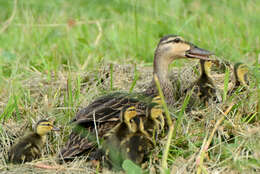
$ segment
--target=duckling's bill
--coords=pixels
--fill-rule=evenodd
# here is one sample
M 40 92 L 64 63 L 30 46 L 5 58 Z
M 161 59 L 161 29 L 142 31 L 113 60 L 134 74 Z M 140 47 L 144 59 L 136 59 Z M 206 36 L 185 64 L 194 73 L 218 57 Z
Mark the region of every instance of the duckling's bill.
M 43 127 L 47 127 L 50 131 L 60 131 L 60 129 L 59 128 L 54 126 L 53 123 L 53 121 L 45 120 L 41 120 L 37 123 L 36 128 L 39 126 Z

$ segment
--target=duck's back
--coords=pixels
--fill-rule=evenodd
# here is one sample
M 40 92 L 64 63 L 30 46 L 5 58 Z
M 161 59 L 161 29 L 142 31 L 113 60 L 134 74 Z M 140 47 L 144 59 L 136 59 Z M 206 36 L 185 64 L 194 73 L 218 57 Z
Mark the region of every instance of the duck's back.
M 98 123 L 102 123 L 111 121 L 115 121 L 119 120 L 119 114 L 122 108 L 127 105 L 139 105 L 140 108 L 142 105 L 139 98 L 144 96 L 137 94 L 132 94 L 121 92 L 115 92 L 101 97 L 97 99 L 90 104 L 85 108 L 80 110 L 76 115 L 72 122 L 81 123 L 79 124 L 88 123 L 93 123 L 93 121 L 97 122 Z M 150 100 L 150 98 L 147 99 Z

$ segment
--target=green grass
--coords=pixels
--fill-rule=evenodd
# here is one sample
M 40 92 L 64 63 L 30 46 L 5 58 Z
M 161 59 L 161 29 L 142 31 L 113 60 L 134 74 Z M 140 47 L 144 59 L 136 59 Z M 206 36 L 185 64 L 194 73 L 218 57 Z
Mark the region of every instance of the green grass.
M 85 74 L 90 74 L 90 78 L 99 81 L 100 70 L 104 64 L 112 61 L 120 63 L 131 62 L 148 66 L 152 66 L 154 50 L 160 37 L 167 34 L 177 34 L 203 48 L 213 51 L 218 57 L 235 62 L 243 62 L 250 66 L 259 84 L 259 67 L 257 63 L 260 52 L 260 37 L 259 33 L 260 23 L 260 0 L 221 0 L 217 1 L 197 0 L 175 0 L 171 1 L 165 0 L 128 0 L 97 0 L 93 1 L 87 0 L 47 0 L 43 1 L 27 0 L 18 0 L 16 14 L 6 30 L 0 34 L 0 120 L 6 122 L 25 123 L 33 124 L 35 120 L 44 117 L 56 118 L 58 124 L 65 127 L 60 139 L 55 137 L 53 141 L 63 144 L 69 131 L 68 122 L 75 114 L 79 108 L 85 106 L 94 98 L 104 91 L 83 85 Z M 186 136 L 177 132 L 178 141 L 186 146 L 171 144 L 172 152 L 168 161 L 171 165 L 176 159 L 196 153 L 202 144 L 205 134 L 198 131 L 201 139 L 195 142 L 191 141 L 192 134 Z M 249 160 L 245 158 L 237 158 L 229 165 L 229 160 L 220 162 L 219 158 L 228 159 L 233 147 L 222 145 L 223 154 L 218 158 L 217 153 L 212 152 L 213 159 L 219 162 L 219 166 L 230 166 L 230 168 L 238 171 L 260 163 L 259 161 Z M 4 21 L 8 20 L 13 11 L 14 1 L 10 0 L 0 0 L 0 31 L 5 25 Z M 200 128 L 204 127 L 185 118 L 180 124 L 190 124 Z M 135 72 L 135 78 L 129 91 L 132 91 L 141 72 Z M 256 144 L 251 141 L 251 137 L 247 137 L 251 144 L 248 144 L 248 149 L 255 148 Z M 246 115 L 251 120 L 259 120 L 259 115 Z M 184 61 L 180 60 L 173 63 L 173 66 L 182 66 Z M 112 80 L 107 88 L 107 92 L 115 86 Z M 249 105 L 256 102 L 255 100 L 241 105 Z M 235 148 L 240 148 L 239 143 L 234 143 Z

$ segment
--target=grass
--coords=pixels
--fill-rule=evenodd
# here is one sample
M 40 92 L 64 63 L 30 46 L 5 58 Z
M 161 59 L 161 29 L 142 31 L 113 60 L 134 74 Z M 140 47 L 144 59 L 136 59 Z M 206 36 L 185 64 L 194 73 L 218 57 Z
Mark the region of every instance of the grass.
M 110 65 L 107 71 L 103 70 L 105 65 L 111 62 L 115 62 L 119 64 L 135 64 L 133 81 L 127 90 L 133 91 L 143 72 L 137 72 L 138 66 L 151 67 L 153 59 L 153 52 L 160 37 L 166 34 L 177 34 L 203 48 L 213 51 L 218 57 L 234 62 L 243 62 L 250 66 L 252 74 L 257 80 L 257 85 L 250 86 L 251 92 L 256 92 L 259 97 L 259 69 L 260 39 L 259 33 L 260 19 L 258 15 L 260 11 L 260 1 L 256 0 L 239 1 L 231 0 L 208 1 L 204 0 L 180 0 L 168 1 L 144 0 L 140 1 L 98 0 L 94 1 L 50 0 L 41 1 L 27 0 L 18 0 L 16 12 L 9 24 L 5 23 L 13 13 L 15 1 L 8 1 L 0 0 L 0 31 L 5 28 L 0 34 L 0 120 L 5 123 L 1 128 L 1 146 L 7 147 L 10 140 L 2 141 L 7 137 L 12 137 L 4 134 L 7 130 L 5 125 L 13 125 L 17 131 L 26 123 L 30 129 L 34 123 L 41 118 L 55 118 L 58 125 L 62 126 L 63 130 L 58 137 L 54 136 L 49 143 L 49 151 L 53 154 L 65 143 L 70 129 L 68 123 L 78 110 L 86 105 L 97 96 L 115 87 L 115 82 L 110 80 L 106 89 L 94 86 L 101 83 L 104 73 L 117 69 Z M 259 163 L 259 146 L 253 139 L 260 136 L 255 132 L 259 123 L 259 115 L 254 115 L 255 106 L 258 102 L 258 112 L 260 107 L 259 101 L 253 98 L 249 100 L 238 95 L 239 100 L 226 119 L 217 134 L 213 139 L 209 153 L 209 161 L 205 165 L 208 171 L 238 171 L 246 170 L 252 172 Z M 186 168 L 191 168 L 206 135 L 204 128 L 208 129 L 222 115 L 216 108 L 214 113 L 202 110 L 203 119 L 197 122 L 186 114 L 180 122 L 176 138 L 170 147 L 170 154 L 168 158 L 168 166 L 172 165 L 172 169 L 177 171 L 182 168 L 181 162 L 191 165 Z M 182 67 L 187 61 L 180 60 L 173 63 L 172 67 Z M 0 166 L 0 171 L 9 167 L 1 157 Z M 226 101 L 219 108 L 225 111 L 224 106 L 229 104 L 231 99 L 225 97 Z M 233 137 L 227 141 L 222 137 L 226 132 Z M 117 74 L 113 73 L 114 80 Z M 6 153 L 2 149 L 1 154 Z M 254 90 L 257 86 L 258 91 Z

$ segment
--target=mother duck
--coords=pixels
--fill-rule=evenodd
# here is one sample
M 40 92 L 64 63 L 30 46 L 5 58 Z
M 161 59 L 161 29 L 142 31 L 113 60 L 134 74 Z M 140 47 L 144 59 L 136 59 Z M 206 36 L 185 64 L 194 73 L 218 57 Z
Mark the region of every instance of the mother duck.
M 92 102 L 85 108 L 79 111 L 71 122 L 76 125 L 71 134 L 65 146 L 60 153 L 60 157 L 65 160 L 72 159 L 77 156 L 85 154 L 91 154 L 90 152 L 96 149 L 99 142 L 97 138 L 101 138 L 114 127 L 121 123 L 120 118 L 120 111 L 127 106 L 133 106 L 139 109 L 146 109 L 148 103 L 152 102 L 153 97 L 159 96 L 154 79 L 152 79 L 150 87 L 146 89 L 143 93 L 133 94 L 117 92 L 102 96 Z M 194 59 L 209 60 L 209 56 L 213 54 L 206 50 L 200 48 L 189 42 L 185 41 L 182 37 L 175 35 L 168 35 L 161 38 L 154 53 L 153 75 L 157 75 L 168 106 L 172 106 L 175 101 L 173 93 L 173 87 L 168 76 L 168 67 L 174 60 L 183 58 L 190 59 Z M 79 130 L 78 127 L 84 128 Z

